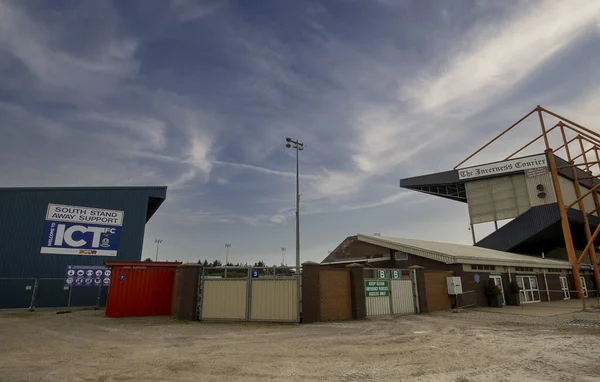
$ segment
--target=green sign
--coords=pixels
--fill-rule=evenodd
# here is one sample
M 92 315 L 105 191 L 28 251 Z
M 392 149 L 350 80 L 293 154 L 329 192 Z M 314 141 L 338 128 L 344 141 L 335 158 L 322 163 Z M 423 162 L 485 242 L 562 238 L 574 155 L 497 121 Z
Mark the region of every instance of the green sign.
M 390 296 L 389 281 L 385 280 L 386 281 L 365 281 L 365 289 L 366 297 L 371 297 Z
M 393 280 L 394 279 L 401 279 L 402 277 L 402 272 L 400 271 L 395 270 L 391 272 Z
M 381 270 L 377 271 L 377 277 L 382 279 L 386 279 L 387 277 L 387 272 L 384 270 Z

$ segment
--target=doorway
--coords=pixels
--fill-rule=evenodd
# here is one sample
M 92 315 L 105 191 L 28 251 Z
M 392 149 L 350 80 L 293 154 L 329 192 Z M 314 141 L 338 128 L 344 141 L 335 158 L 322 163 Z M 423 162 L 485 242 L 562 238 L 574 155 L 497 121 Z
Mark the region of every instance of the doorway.
M 565 300 L 570 299 L 570 295 L 568 283 L 567 278 L 566 276 L 560 276 L 560 279 L 561 289 L 563 293 L 563 299 Z
M 517 282 L 520 288 L 521 288 L 520 292 L 521 302 L 523 303 L 540 302 L 540 297 L 539 288 L 536 276 L 517 276 Z
M 502 279 L 500 275 L 490 275 L 490 279 L 493 280 L 496 286 L 500 287 L 503 300 L 503 305 L 506 305 L 505 297 L 504 292 L 503 286 Z
M 586 298 L 588 297 L 588 292 L 585 279 L 583 276 L 580 276 L 581 283 L 583 291 L 583 295 L 585 299 Z

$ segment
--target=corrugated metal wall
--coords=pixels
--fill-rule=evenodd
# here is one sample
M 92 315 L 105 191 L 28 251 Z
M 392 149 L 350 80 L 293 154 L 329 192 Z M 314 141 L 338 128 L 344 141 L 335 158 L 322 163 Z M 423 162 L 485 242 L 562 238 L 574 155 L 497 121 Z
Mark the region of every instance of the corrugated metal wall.
M 288 280 L 252 280 L 251 291 L 251 303 L 250 320 L 259 321 L 297 321 L 298 308 L 297 289 L 297 279 L 290 279 Z
M 571 203 L 577 199 L 576 195 L 574 182 L 568 179 L 559 176 L 559 181 L 565 204 L 567 205 Z M 584 200 L 584 207 L 587 213 L 595 210 L 595 204 L 592 195 L 588 195 Z M 589 191 L 589 189 L 582 186 L 580 186 L 580 190 L 582 195 Z M 575 204 L 572 208 L 579 210 L 579 205 Z
M 366 308 L 368 317 L 375 316 L 388 315 L 390 314 L 390 310 L 389 297 L 387 296 L 383 297 L 366 297 Z
M 393 311 L 394 314 L 412 314 L 416 313 L 415 304 L 414 302 L 412 280 L 391 280 L 390 283 Z
M 166 267 L 146 266 L 112 267 L 112 273 L 111 284 L 107 303 L 106 312 L 106 317 L 144 316 L 170 315 L 172 302 L 175 271 L 175 266 Z
M 512 218 L 521 214 L 530 208 L 529 195 L 528 193 L 524 174 L 517 174 L 495 178 L 485 179 L 468 182 L 465 185 L 468 201 L 469 215 L 473 224 L 482 223 L 497 220 L 502 220 Z
M 247 293 L 248 281 L 245 279 L 205 279 L 203 282 L 201 315 L 202 320 L 246 320 L 247 306 Z
M 556 196 L 552 179 L 551 173 L 549 171 L 546 173 L 541 175 L 530 177 L 525 177 L 526 184 L 530 202 L 531 206 L 536 206 L 554 203 L 556 203 Z M 538 185 L 542 186 L 546 195 L 543 199 L 537 196 L 541 191 L 537 189 Z
M 0 189 L 0 278 L 31 278 L 64 279 L 66 265 L 101 265 L 106 261 L 139 261 L 141 255 L 149 198 L 164 198 L 167 192 L 164 187 L 146 188 L 111 188 L 4 189 Z M 114 257 L 40 254 L 47 207 L 51 203 L 118 210 L 124 211 L 124 218 L 120 238 L 118 255 Z M 32 292 L 22 287 L 21 282 L 5 280 L 0 282 L 0 308 L 19 307 L 27 307 L 30 303 L 22 304 Z M 48 281 L 37 291 L 43 296 L 43 305 L 48 306 L 63 306 L 64 292 L 61 279 L 53 282 Z M 71 303 L 77 306 L 77 301 L 93 301 L 97 293 L 96 288 L 81 287 L 76 291 L 78 298 Z

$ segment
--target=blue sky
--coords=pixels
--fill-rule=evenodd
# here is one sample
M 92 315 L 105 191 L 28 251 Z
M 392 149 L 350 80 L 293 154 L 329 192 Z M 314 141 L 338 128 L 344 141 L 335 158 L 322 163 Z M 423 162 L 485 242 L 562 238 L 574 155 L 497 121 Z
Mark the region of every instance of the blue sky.
M 147 226 L 143 257 L 155 256 L 154 238 L 162 238 L 161 259 L 224 259 L 225 243 L 232 243 L 230 259 L 235 262 L 263 260 L 270 264 L 281 261 L 281 247 L 286 247 L 286 263 L 294 263 L 295 230 L 294 226 L 295 164 L 293 152 L 284 148 L 287 135 L 306 143 L 300 158 L 302 260 L 320 260 L 348 235 L 363 233 L 464 243 L 470 243 L 466 205 L 399 189 L 399 178 L 450 169 L 480 145 L 539 104 L 592 128 L 600 123 L 600 1 L 407 1 L 401 0 L 257 1 L 32 1 L 0 1 L 0 124 L 3 134 L 0 144 L 0 186 L 127 185 L 169 185 L 167 200 Z M 493 160 L 514 147 L 507 143 L 483 155 L 478 161 Z M 518 140 L 538 133 L 525 129 L 509 139 Z

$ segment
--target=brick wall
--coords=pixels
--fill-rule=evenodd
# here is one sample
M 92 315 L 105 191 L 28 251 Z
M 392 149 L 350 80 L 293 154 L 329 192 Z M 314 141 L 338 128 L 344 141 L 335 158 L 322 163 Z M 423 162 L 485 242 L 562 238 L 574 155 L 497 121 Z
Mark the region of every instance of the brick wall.
M 313 323 L 319 321 L 333 321 L 351 319 L 362 319 L 366 318 L 364 279 L 364 268 L 360 265 L 348 265 L 344 268 L 323 267 L 313 262 L 307 262 L 303 264 L 302 281 L 302 323 Z
M 320 321 L 332 321 L 352 319 L 352 310 L 350 272 L 346 269 L 321 269 L 319 277 L 320 301 Z
M 447 292 L 446 281 L 446 277 L 452 276 L 453 272 L 449 271 L 432 271 L 424 270 L 424 280 L 427 305 L 427 311 L 430 312 L 450 309 L 451 307 L 450 299 Z

